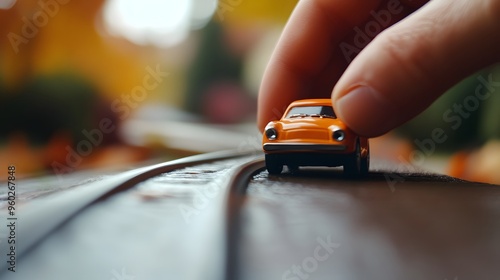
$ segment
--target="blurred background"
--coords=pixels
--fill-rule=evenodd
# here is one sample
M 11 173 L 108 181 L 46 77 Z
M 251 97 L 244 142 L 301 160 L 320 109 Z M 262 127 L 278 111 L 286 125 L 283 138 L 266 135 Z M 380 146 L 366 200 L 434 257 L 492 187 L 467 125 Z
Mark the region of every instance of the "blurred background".
M 191 0 L 134 1 L 124 0 L 94 0 L 84 1 L 52 0 L 30 1 L 0 0 L 0 163 L 3 168 L 10 164 L 17 165 L 18 176 L 30 176 L 55 173 L 62 174 L 89 168 L 122 168 L 150 160 L 159 161 L 191 154 L 231 148 L 252 150 L 260 140 L 254 125 L 257 89 L 267 60 L 281 29 L 295 5 L 295 1 Z
M 297 1 L 233 0 L 146 0 L 140 1 L 118 0 L 90 0 L 86 1 L 52 0 L 28 1 L 0 0 L 0 170 L 6 170 L 8 165 L 16 165 L 18 176 L 61 175 L 83 170 L 120 170 L 150 162 L 158 162 L 187 155 L 226 149 L 249 150 L 260 149 L 260 136 L 255 125 L 256 99 L 262 73 L 281 31 Z M 467 124 L 454 131 L 445 145 L 437 145 L 430 155 L 420 158 L 414 140 L 430 137 L 433 128 L 444 124 L 441 115 L 457 100 L 461 103 L 478 83 L 473 76 L 444 97 L 424 114 L 395 133 L 372 141 L 372 150 L 376 156 L 407 163 L 430 167 L 434 171 L 447 173 L 464 178 L 492 182 L 500 178 L 467 174 L 469 161 L 476 165 L 478 153 L 489 154 L 500 149 L 488 141 L 497 137 L 499 127 L 498 100 L 473 112 L 473 116 L 464 118 Z M 485 77 L 499 71 L 492 68 L 481 74 Z M 482 151 L 488 142 L 491 150 Z M 5 175 L 0 172 L 0 179 L 5 179 Z

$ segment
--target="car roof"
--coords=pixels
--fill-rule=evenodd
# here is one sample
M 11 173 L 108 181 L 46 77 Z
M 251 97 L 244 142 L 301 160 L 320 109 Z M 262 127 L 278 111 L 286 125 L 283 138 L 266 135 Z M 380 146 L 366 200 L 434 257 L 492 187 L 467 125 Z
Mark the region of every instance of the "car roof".
M 325 98 L 326 99 L 307 99 L 297 100 L 291 103 L 290 106 L 301 106 L 310 105 L 308 106 L 314 105 L 318 105 L 316 106 L 323 105 L 327 105 L 331 106 L 332 104 L 332 100 L 328 98 L 329 99 Z

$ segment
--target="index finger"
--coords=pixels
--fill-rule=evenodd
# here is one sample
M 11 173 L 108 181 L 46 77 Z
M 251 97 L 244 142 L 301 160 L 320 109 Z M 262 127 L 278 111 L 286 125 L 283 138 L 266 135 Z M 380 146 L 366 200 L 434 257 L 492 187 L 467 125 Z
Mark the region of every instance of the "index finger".
M 385 2 L 396 2 L 401 5 L 402 0 L 303 0 L 298 3 L 285 28 L 266 69 L 259 92 L 258 109 L 258 126 L 262 130 L 269 121 L 279 119 L 286 108 L 292 101 L 303 98 L 322 97 L 330 97 L 333 86 L 345 69 L 348 63 L 338 47 L 341 42 L 353 32 L 354 27 L 363 23 L 371 16 L 371 12 L 375 11 Z M 320 85 L 323 81 L 329 86 Z

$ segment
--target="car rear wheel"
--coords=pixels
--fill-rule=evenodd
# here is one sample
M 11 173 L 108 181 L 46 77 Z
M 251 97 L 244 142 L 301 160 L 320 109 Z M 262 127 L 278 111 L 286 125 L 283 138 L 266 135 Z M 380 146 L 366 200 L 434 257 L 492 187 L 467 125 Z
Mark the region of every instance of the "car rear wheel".
M 267 168 L 269 174 L 274 175 L 280 174 L 282 172 L 283 168 L 283 164 L 276 160 L 273 156 L 274 155 L 265 155 L 266 168 Z
M 287 166 L 289 170 L 292 174 L 300 172 L 299 171 L 299 166 L 295 164 L 291 164 L 287 165 Z
M 370 155 L 369 150 L 366 156 L 367 157 L 362 157 L 361 160 L 361 166 L 360 170 L 361 172 L 361 176 L 366 176 L 368 174 L 370 161 Z
M 352 177 L 358 177 L 362 175 L 362 161 L 359 140 L 356 144 L 356 148 L 354 154 L 353 154 L 349 157 L 344 165 L 344 172 L 347 176 Z

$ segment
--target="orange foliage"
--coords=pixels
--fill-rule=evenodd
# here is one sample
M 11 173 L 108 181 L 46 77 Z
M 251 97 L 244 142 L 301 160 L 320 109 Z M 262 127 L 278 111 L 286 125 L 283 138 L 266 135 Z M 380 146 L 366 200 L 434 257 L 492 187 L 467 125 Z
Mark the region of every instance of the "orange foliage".
M 99 34 L 99 15 L 103 0 L 74 1 L 64 0 L 47 0 L 45 1 L 18 1 L 10 10 L 0 10 L 0 51 L 3 56 L 0 62 L 0 74 L 8 87 L 14 87 L 20 83 L 26 78 L 39 74 L 48 74 L 68 70 L 82 74 L 98 86 L 100 91 L 113 98 L 124 92 L 128 92 L 135 86 L 142 83 L 146 63 L 140 55 L 140 49 L 129 44 L 125 40 L 112 45 L 113 39 L 108 40 Z M 47 3 L 45 6 L 39 3 Z M 125 47 L 120 48 L 120 44 Z

